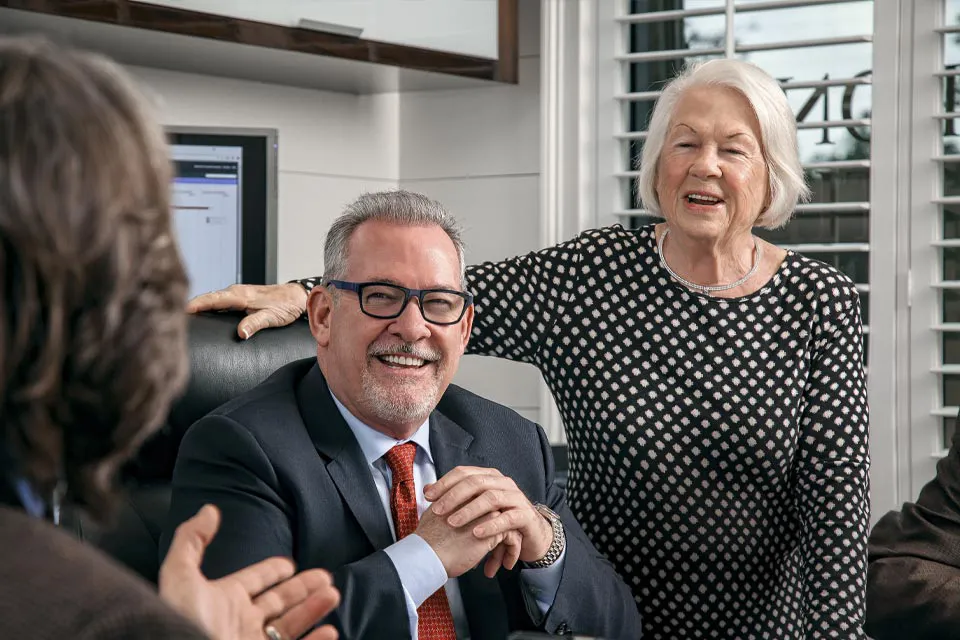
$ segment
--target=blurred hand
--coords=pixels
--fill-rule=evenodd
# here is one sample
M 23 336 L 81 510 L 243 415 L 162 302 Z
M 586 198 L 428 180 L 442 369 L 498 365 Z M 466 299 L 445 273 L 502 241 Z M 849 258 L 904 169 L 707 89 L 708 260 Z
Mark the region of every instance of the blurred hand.
M 553 541 L 553 531 L 549 522 L 538 512 L 512 479 L 501 474 L 497 469 L 464 466 L 455 468 L 434 483 L 424 487 L 424 497 L 432 502 L 430 509 L 438 516 L 444 517 L 446 522 L 452 527 L 464 527 L 469 525 L 477 539 L 485 539 L 514 532 L 520 536 L 519 549 L 513 549 L 514 557 L 509 556 L 501 563 L 510 570 L 517 559 L 526 562 L 531 562 L 541 559 L 546 553 Z M 484 572 L 489 574 L 496 552 L 489 560 Z M 499 553 L 510 554 L 509 548 Z
M 243 310 L 249 315 L 238 324 L 238 335 L 246 340 L 262 329 L 281 327 L 291 324 L 303 314 L 306 308 L 307 294 L 304 288 L 295 282 L 275 285 L 249 285 L 235 284 L 221 290 L 199 295 L 188 302 L 187 313 L 195 313 L 208 311 Z
M 339 604 L 339 594 L 333 585 L 330 574 L 320 569 L 309 570 L 296 574 L 293 562 L 285 558 L 268 559 L 218 580 L 206 580 L 200 569 L 205 550 L 216 534 L 220 521 L 219 510 L 207 504 L 195 516 L 178 527 L 159 575 L 159 589 L 161 597 L 176 610 L 196 623 L 214 640 L 265 640 L 264 626 L 270 624 L 286 639 L 295 639 L 312 627 Z M 336 640 L 337 632 L 332 626 L 326 625 L 305 636 L 305 640 Z

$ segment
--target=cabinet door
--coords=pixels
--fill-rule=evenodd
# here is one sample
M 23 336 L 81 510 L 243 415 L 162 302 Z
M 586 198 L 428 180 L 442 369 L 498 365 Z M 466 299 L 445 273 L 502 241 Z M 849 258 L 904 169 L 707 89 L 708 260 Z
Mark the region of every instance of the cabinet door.
M 151 4 L 290 27 L 302 27 L 337 33 L 350 33 L 362 39 L 492 59 L 498 58 L 498 0 L 269 0 L 231 0 L 139 0 Z
M 180 9 L 277 25 L 287 27 L 298 27 L 304 18 L 333 26 L 355 29 L 364 29 L 368 23 L 369 16 L 374 0 L 234 0 L 227 2 L 221 0 L 138 0 L 146 3 Z
M 493 59 L 498 58 L 498 0 L 372 0 L 367 25 L 362 37 L 371 40 Z M 315 0 L 306 3 L 321 7 L 326 4 L 326 0 Z

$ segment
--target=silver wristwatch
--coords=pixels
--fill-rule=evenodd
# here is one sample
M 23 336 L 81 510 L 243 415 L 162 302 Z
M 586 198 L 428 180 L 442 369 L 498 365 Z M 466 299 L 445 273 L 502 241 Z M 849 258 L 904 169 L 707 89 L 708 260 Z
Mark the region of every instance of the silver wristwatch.
M 560 557 L 565 547 L 565 535 L 562 522 L 560 518 L 557 514 L 544 504 L 537 503 L 533 505 L 540 515 L 550 523 L 553 534 L 553 540 L 543 557 L 535 561 L 524 563 L 527 568 L 545 568 L 554 564 Z

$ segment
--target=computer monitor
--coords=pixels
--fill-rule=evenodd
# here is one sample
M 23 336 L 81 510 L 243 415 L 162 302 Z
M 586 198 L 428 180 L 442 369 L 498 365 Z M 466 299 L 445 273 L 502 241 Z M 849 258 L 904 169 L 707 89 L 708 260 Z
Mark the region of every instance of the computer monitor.
M 175 172 L 172 204 L 178 240 L 190 279 L 190 296 L 223 288 L 235 283 L 264 284 L 276 282 L 276 131 L 268 130 L 175 128 L 168 130 Z

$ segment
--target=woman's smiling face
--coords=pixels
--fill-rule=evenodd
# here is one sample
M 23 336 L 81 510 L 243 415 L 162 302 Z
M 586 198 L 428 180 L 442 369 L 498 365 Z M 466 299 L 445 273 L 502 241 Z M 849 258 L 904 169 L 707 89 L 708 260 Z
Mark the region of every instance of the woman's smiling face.
M 738 91 L 723 87 L 694 87 L 685 91 L 678 102 L 670 123 L 660 155 L 657 169 L 656 190 L 662 214 L 675 229 L 692 238 L 719 239 L 750 231 L 769 201 L 769 185 L 767 165 L 762 150 L 762 139 L 758 120 L 747 99 Z

